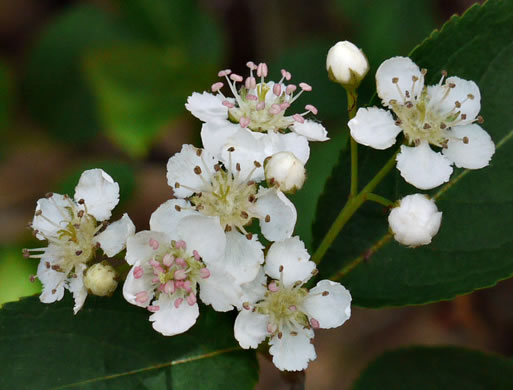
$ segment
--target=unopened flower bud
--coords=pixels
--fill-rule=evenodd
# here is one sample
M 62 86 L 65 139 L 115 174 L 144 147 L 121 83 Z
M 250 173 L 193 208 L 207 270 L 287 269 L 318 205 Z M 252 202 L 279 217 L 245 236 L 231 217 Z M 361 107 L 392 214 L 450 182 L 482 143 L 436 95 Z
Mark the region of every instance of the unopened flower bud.
M 115 290 L 118 283 L 115 278 L 116 276 L 116 271 L 111 265 L 103 263 L 98 263 L 91 266 L 86 272 L 84 276 L 84 285 L 89 291 L 91 293 L 98 296 L 108 296 L 112 294 Z
M 292 152 L 278 152 L 265 160 L 264 165 L 264 169 L 266 180 L 269 186 L 277 186 L 282 192 L 289 193 L 294 193 L 303 186 L 306 176 L 304 165 Z
M 393 209 L 388 218 L 390 228 L 394 235 L 395 240 L 404 245 L 415 247 L 429 244 L 440 228 L 442 212 L 439 212 L 434 201 L 422 194 L 413 194 L 405 197 L 399 201 L 399 206 Z
M 335 82 L 339 83 L 346 88 L 356 89 L 367 73 L 369 69 L 369 65 L 366 56 L 359 48 L 349 41 L 340 41 L 332 47 L 330 49 L 327 56 L 326 67 L 330 79 Z

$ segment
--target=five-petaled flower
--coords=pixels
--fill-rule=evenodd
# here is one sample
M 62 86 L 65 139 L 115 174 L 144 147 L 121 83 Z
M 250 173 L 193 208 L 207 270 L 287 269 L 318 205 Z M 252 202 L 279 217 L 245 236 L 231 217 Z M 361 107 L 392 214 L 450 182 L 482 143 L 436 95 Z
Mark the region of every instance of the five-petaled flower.
M 445 71 L 438 85 L 424 86 L 425 70 L 421 70 L 411 59 L 404 57 L 394 57 L 382 63 L 376 73 L 377 92 L 384 105 L 393 111 L 395 118 L 390 111 L 373 107 L 359 109 L 356 116 L 348 123 L 353 138 L 359 143 L 378 149 L 385 149 L 393 145 L 398 134 L 403 131 L 407 145 L 402 145 L 400 152 L 397 156 L 397 167 L 405 180 L 419 189 L 431 189 L 448 181 L 453 170 L 452 163 L 461 168 L 478 169 L 487 166 L 495 150 L 495 146 L 488 133 L 475 123 L 482 121 L 478 114 L 480 110 L 480 90 L 474 82 L 455 77 L 446 78 Z M 433 151 L 430 145 L 442 148 L 442 153 Z

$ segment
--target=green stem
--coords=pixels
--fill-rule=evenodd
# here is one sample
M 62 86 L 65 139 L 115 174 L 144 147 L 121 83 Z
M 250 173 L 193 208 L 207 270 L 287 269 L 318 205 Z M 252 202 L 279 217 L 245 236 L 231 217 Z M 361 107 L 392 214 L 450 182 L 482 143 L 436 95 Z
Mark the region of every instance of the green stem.
M 350 138 L 351 167 L 351 179 L 350 194 L 350 198 L 354 198 L 356 196 L 358 189 L 358 145 L 356 141 L 351 137 Z M 346 89 L 347 95 L 347 101 L 349 121 L 350 120 L 355 117 L 357 109 L 357 98 L 358 96 L 356 90 Z
M 367 200 L 372 201 L 382 205 L 386 207 L 390 207 L 395 203 L 382 196 L 373 193 L 369 193 L 365 195 L 366 199 Z
M 311 259 L 317 264 L 319 264 L 335 239 L 348 221 L 352 216 L 365 201 L 368 196 L 396 164 L 397 151 L 367 185 L 362 190 L 356 197 L 350 199 L 342 209 L 326 234 Z

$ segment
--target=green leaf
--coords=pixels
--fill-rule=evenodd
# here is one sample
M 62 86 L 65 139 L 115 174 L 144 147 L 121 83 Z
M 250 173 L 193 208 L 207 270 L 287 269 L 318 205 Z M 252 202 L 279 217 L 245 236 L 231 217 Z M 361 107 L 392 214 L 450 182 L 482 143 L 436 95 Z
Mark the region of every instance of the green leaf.
M 11 117 L 11 113 L 13 102 L 13 93 L 12 76 L 9 68 L 2 62 L 0 65 L 0 134 L 10 125 Z
M 135 157 L 143 157 L 149 150 L 157 135 L 168 127 L 170 123 L 185 111 L 184 104 L 195 89 L 203 90 L 209 85 L 216 70 L 207 63 L 195 63 L 187 55 L 181 47 L 163 48 L 146 44 L 136 44 L 128 46 L 124 46 L 90 52 L 87 58 L 86 70 L 97 97 L 102 120 L 106 128 L 106 134 L 129 154 Z
M 353 390 L 380 390 L 384 389 L 405 390 L 435 390 L 509 390 L 513 388 L 513 364 L 505 358 L 456 347 L 415 347 L 385 353 L 368 366 L 354 385 Z
M 0 248 L 0 286 L 3 286 L 0 290 L 0 306 L 5 303 L 16 300 L 22 296 L 28 296 L 40 291 L 40 287 L 38 283 L 31 283 L 28 276 L 36 274 L 37 263 L 30 259 L 23 258 L 21 248 L 11 248 Z
M 23 86 L 23 94 L 31 114 L 44 125 L 56 137 L 62 140 L 79 142 L 94 137 L 100 129 L 95 108 L 94 98 L 85 82 L 81 64 L 84 51 L 96 48 L 105 47 L 124 40 L 131 36 L 126 30 L 98 8 L 91 5 L 78 5 L 57 16 L 45 29 L 29 55 L 26 75 Z
M 26 298 L 19 302 L 6 304 L 0 311 L 0 350 L 10 352 L 0 354 L 0 366 L 5 368 L 0 376 L 0 389 L 87 389 L 96 390 L 121 389 L 225 389 L 228 382 L 233 390 L 252 389 L 257 382 L 258 370 L 254 351 L 242 351 L 233 337 L 233 318 L 228 314 L 217 313 L 206 307 L 201 307 L 201 314 L 195 326 L 185 334 L 171 337 L 163 336 L 153 330 L 148 319 L 150 313 L 141 308 L 128 304 L 119 293 L 110 298 L 88 297 L 85 306 L 77 315 L 73 315 L 71 294 L 66 293 L 63 301 L 51 304 L 42 304 L 37 297 Z
M 490 1 L 481 6 L 473 6 L 464 16 L 452 18 L 440 31 L 436 31 L 410 55 L 419 66 L 429 69 L 426 85 L 437 83 L 444 68 L 449 74 L 476 81 L 482 92 L 482 114 L 485 119 L 484 127 L 495 141 L 497 150 L 489 167 L 474 171 L 456 169 L 448 183 L 429 193 L 436 198 L 438 207 L 444 213 L 441 230 L 429 246 L 411 250 L 399 245 L 388 234 L 387 211 L 374 204 L 365 204 L 345 227 L 328 252 L 320 268 L 322 274 L 338 279 L 350 290 L 356 305 L 374 307 L 420 304 L 447 299 L 493 285 L 513 274 L 513 248 L 511 224 L 513 212 L 513 163 L 510 157 L 513 152 L 513 113 L 511 109 L 513 74 L 513 3 L 506 1 Z M 315 235 L 318 243 L 336 215 L 335 210 L 348 193 L 349 179 L 349 167 L 348 156 L 342 155 L 318 205 Z M 391 155 L 393 150 L 382 152 L 359 146 L 361 184 L 368 182 Z M 392 200 L 420 191 L 406 184 L 395 169 L 378 187 L 376 192 Z M 349 273 L 338 271 L 350 264 L 358 265 Z

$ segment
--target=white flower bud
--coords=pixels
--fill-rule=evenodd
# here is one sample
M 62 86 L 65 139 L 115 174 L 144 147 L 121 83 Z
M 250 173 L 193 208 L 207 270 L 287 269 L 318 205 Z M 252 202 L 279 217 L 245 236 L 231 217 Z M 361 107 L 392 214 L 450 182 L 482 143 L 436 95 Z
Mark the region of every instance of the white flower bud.
M 388 218 L 389 224 L 394 236 L 395 240 L 404 245 L 415 247 L 429 244 L 440 228 L 442 212 L 439 212 L 434 201 L 422 194 L 413 194 L 405 197 L 399 201 L 399 206 L 393 209 Z
M 90 267 L 86 272 L 84 278 L 84 285 L 89 291 L 91 293 L 98 296 L 106 296 L 110 295 L 114 292 L 116 288 L 118 283 L 115 279 L 116 275 L 116 271 L 111 265 L 102 263 L 97 263 Z
M 304 165 L 292 152 L 278 152 L 265 160 L 264 165 L 264 169 L 266 180 L 269 186 L 277 186 L 282 192 L 289 193 L 294 193 L 303 186 L 306 176 Z
M 332 47 L 330 49 L 327 56 L 326 66 L 330 79 L 340 84 L 345 87 L 357 88 L 367 73 L 369 69 L 368 61 L 364 53 L 359 48 L 349 41 L 340 41 Z

